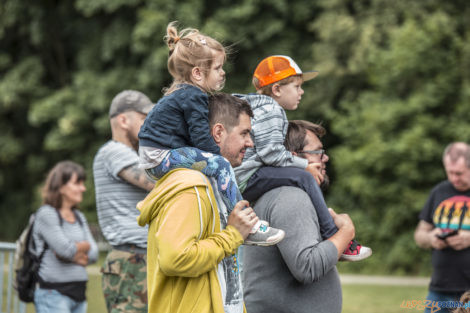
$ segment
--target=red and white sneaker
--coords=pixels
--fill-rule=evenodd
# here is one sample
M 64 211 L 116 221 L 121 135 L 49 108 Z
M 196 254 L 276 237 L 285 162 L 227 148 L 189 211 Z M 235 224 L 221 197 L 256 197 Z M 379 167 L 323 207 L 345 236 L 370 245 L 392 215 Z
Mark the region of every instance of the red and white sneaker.
M 348 246 L 343 253 L 340 258 L 339 261 L 348 261 L 353 262 L 360 261 L 367 258 L 372 255 L 372 251 L 371 248 L 364 246 L 360 245 L 356 240 L 351 240 Z

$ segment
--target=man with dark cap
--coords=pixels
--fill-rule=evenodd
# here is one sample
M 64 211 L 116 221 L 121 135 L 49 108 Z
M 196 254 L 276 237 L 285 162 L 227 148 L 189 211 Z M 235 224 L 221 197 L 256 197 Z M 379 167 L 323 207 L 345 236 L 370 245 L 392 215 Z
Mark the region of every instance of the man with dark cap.
M 125 90 L 115 96 L 110 106 L 109 115 L 112 133 L 112 138 L 101 147 L 94 158 L 93 168 L 98 218 L 103 235 L 112 247 L 101 270 L 103 274 L 102 279 L 102 286 L 108 312 L 147 312 L 146 252 L 147 242 L 147 228 L 139 227 L 135 218 L 140 214 L 136 207 L 137 202 L 141 201 L 154 186 L 154 182 L 146 174 L 144 170 L 139 168 L 138 145 L 138 139 L 137 135 L 147 114 L 153 106 L 151 100 L 141 92 L 132 90 Z

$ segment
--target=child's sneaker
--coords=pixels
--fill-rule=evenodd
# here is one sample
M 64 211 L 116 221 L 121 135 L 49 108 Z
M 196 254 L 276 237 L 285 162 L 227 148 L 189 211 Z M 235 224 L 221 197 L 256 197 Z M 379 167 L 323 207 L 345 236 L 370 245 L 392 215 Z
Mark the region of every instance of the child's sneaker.
M 350 262 L 360 261 L 367 258 L 371 256 L 372 252 L 371 248 L 360 245 L 356 240 L 351 240 L 348 246 L 345 250 L 341 256 L 339 260 L 342 261 L 352 261 Z
M 280 242 L 285 236 L 285 232 L 282 230 L 267 226 L 267 222 L 260 221 L 260 225 L 258 229 L 255 233 L 250 233 L 250 235 L 245 239 L 244 243 L 245 245 L 268 246 L 274 245 Z
M 261 225 L 266 225 L 264 226 L 269 227 L 269 225 L 270 225 L 268 221 L 262 220 L 259 221 Z

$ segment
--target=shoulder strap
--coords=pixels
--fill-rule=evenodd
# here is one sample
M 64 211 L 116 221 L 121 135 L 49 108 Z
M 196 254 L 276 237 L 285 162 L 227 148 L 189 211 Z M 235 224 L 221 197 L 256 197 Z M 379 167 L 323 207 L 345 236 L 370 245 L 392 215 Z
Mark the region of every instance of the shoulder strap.
M 40 255 L 39 256 L 38 261 L 39 259 L 39 262 L 40 264 L 45 253 L 48 248 L 48 246 L 47 242 L 44 242 L 44 248 Z
M 83 223 L 82 220 L 79 215 L 75 209 L 73 209 L 73 212 L 76 219 L 80 225 L 82 227 L 83 227 Z
M 74 208 L 73 210 L 72 210 L 75 217 L 81 227 L 83 227 L 83 222 L 79 215 Z M 61 228 L 63 225 L 63 219 L 60 214 L 59 210 L 55 209 L 57 213 Z
M 54 208 L 55 212 L 56 211 L 59 221 L 61 228 L 63 225 L 63 218 L 62 218 L 58 209 Z
M 36 245 L 33 236 L 33 232 L 35 220 L 33 220 L 29 231 L 27 240 L 26 244 L 26 248 L 29 249 L 29 245 L 31 241 L 31 244 L 34 249 L 35 252 L 36 248 Z M 39 263 L 40 263 L 45 253 L 48 248 L 48 245 L 46 241 L 44 241 L 44 246 L 43 250 L 39 256 Z M 33 218 L 35 219 L 35 215 Z

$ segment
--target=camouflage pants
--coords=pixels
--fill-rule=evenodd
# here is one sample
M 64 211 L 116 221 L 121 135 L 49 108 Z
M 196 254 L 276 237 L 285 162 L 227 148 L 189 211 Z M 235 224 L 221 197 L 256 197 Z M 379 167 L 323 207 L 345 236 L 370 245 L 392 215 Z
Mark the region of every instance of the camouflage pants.
M 124 312 L 129 313 L 146 313 L 148 309 L 147 301 L 146 260 L 146 254 L 131 253 L 114 249 L 109 252 L 105 261 L 101 269 L 102 275 L 102 287 L 107 308 L 109 313 L 120 313 Z

